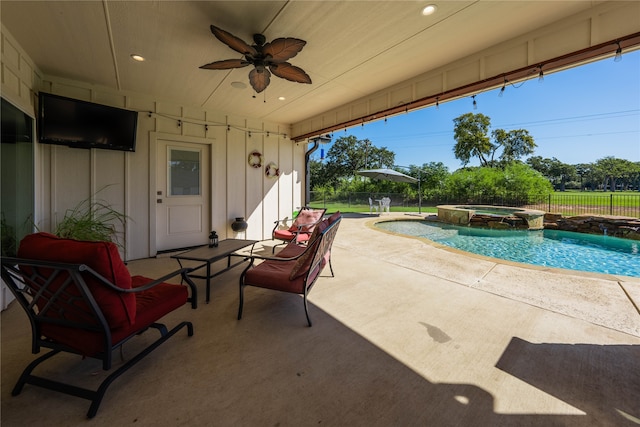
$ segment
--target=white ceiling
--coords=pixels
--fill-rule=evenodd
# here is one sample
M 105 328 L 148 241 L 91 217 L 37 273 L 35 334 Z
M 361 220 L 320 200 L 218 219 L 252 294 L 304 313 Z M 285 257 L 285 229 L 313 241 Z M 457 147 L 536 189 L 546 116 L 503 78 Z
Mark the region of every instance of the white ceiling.
M 45 75 L 73 79 L 120 90 L 152 95 L 158 99 L 286 124 L 295 123 L 493 46 L 590 8 L 601 2 L 584 1 L 293 1 L 17 1 L 1 0 L 1 22 Z M 242 57 L 214 38 L 209 29 L 211 23 L 250 43 L 254 32 L 264 33 L 268 41 L 278 37 L 296 37 L 307 41 L 306 47 L 289 62 L 307 71 L 313 81 L 311 85 L 289 82 L 273 76 L 269 87 L 255 98 L 247 77 L 250 67 L 227 71 L 201 70 L 198 66 L 218 60 Z M 421 9 L 431 3 L 438 5 L 437 13 L 423 17 Z M 129 58 L 132 53 L 143 55 L 147 60 L 139 64 Z M 230 86 L 233 81 L 248 83 L 244 90 Z

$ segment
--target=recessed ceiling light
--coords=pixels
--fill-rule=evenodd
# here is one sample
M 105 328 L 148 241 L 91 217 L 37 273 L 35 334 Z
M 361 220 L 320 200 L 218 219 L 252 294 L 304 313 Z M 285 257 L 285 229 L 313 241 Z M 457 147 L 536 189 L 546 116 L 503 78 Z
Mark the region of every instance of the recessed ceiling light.
M 437 6 L 432 4 L 425 7 L 422 11 L 422 15 L 427 16 L 433 14 L 437 10 Z
M 244 89 L 247 87 L 245 83 L 239 81 L 235 81 L 231 83 L 231 86 L 237 89 Z
M 136 54 L 131 54 L 130 57 L 134 60 L 140 62 L 146 61 L 145 60 L 145 58 L 143 56 Z
M 279 98 L 278 96 L 278 100 L 283 101 L 286 99 L 284 96 L 280 96 Z

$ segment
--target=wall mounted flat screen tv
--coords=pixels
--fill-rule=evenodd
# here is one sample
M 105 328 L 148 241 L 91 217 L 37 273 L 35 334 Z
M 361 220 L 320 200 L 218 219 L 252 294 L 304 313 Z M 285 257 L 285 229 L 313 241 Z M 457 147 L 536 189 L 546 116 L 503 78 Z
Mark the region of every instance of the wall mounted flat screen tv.
M 39 98 L 38 131 L 40 143 L 64 145 L 76 148 L 97 148 L 135 152 L 137 121 L 137 112 L 64 97 L 41 92 Z

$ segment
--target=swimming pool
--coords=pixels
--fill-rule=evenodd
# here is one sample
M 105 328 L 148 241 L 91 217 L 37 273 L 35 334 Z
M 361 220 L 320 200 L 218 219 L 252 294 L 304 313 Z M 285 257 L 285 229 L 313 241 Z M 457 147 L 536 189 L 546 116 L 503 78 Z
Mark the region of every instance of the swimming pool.
M 380 221 L 374 225 L 381 229 L 410 236 L 422 237 L 444 245 L 475 254 L 517 262 L 550 267 L 627 276 L 640 277 L 640 242 L 608 236 L 579 233 L 555 230 L 500 230 L 462 226 L 419 220 Z

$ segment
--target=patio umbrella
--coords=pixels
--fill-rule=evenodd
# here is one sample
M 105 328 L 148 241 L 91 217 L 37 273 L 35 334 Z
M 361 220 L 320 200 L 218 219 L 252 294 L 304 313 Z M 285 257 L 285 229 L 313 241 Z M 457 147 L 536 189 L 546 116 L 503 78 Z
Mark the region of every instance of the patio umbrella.
M 390 169 L 372 169 L 370 170 L 361 170 L 356 172 L 356 174 L 374 179 L 385 180 L 397 182 L 406 182 L 411 183 L 418 182 L 419 204 L 419 213 L 421 213 L 421 207 L 420 180 L 397 171 Z
M 404 174 L 391 169 L 373 169 L 371 170 L 363 170 L 355 172 L 359 175 L 368 177 L 374 179 L 385 180 L 397 182 L 406 182 L 411 183 L 418 182 L 419 180 L 410 176 Z

